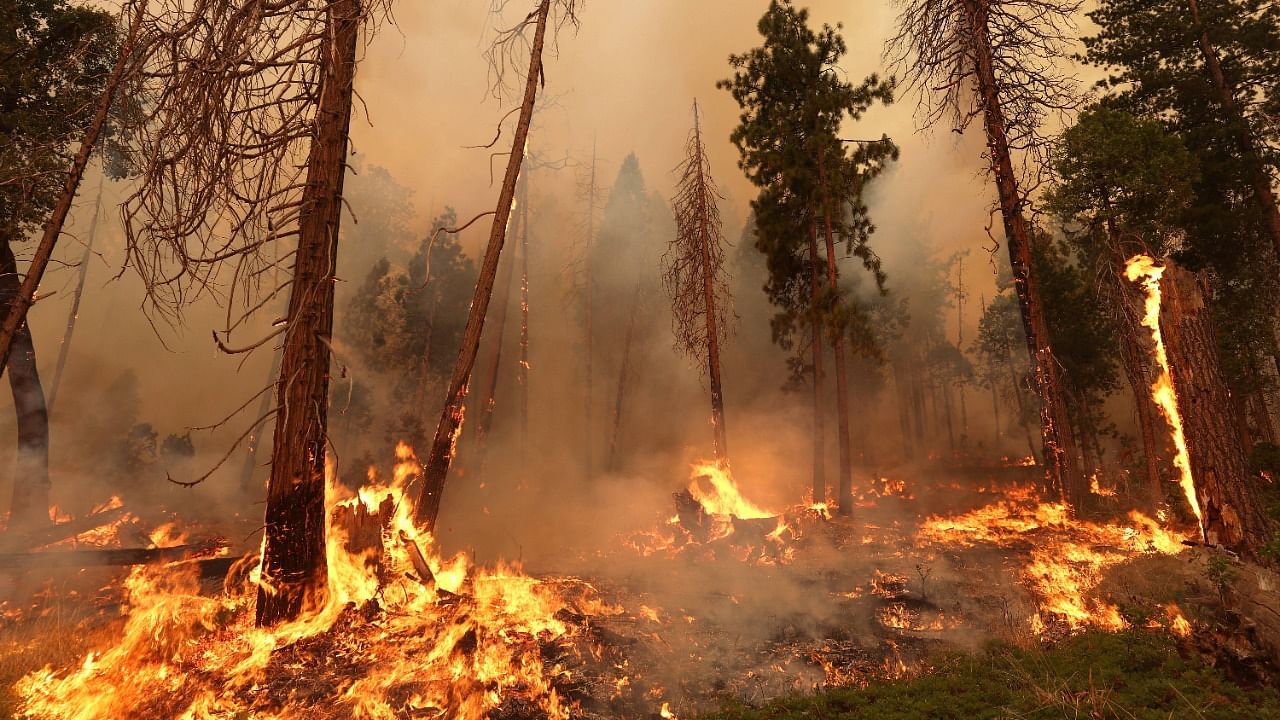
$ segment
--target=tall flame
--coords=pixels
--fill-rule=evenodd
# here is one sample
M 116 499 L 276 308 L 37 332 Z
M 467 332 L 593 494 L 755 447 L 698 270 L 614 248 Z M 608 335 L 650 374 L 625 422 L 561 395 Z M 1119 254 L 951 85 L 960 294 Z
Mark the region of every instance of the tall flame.
M 1142 325 L 1150 329 L 1155 346 L 1157 363 L 1161 372 L 1151 389 L 1153 398 L 1170 425 L 1176 452 L 1174 463 L 1180 473 L 1180 482 L 1186 498 L 1197 519 L 1198 525 L 1202 526 L 1203 518 L 1194 483 L 1177 395 L 1172 379 L 1167 352 L 1159 322 L 1162 297 L 1159 282 L 1166 268 L 1157 264 L 1153 258 L 1147 255 L 1136 255 L 1126 263 L 1126 277 L 1133 282 L 1141 282 L 1146 292 Z
M 704 462 L 694 465 L 693 478 L 689 485 L 689 491 L 710 515 L 729 515 L 742 519 L 753 519 L 774 517 L 777 513 L 770 512 L 756 505 L 744 497 L 729 471 L 727 466 L 713 462 Z M 711 485 L 710 491 L 704 490 L 700 481 L 706 479 Z

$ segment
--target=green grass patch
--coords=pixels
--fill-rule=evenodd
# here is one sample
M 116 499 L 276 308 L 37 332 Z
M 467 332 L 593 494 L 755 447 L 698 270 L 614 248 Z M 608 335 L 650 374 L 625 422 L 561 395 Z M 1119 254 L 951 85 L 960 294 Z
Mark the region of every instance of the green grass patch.
M 992 646 L 982 653 L 942 658 L 933 672 L 909 681 L 876 683 L 866 688 L 847 688 L 778 700 L 759 708 L 728 705 L 717 713 L 702 716 L 702 720 L 1060 720 L 1064 718 L 1088 718 L 1096 720 L 1240 720 L 1280 720 L 1280 690 L 1241 687 L 1201 661 L 1182 657 L 1171 637 L 1162 633 L 1137 630 L 1118 633 L 1087 633 L 1047 649 Z

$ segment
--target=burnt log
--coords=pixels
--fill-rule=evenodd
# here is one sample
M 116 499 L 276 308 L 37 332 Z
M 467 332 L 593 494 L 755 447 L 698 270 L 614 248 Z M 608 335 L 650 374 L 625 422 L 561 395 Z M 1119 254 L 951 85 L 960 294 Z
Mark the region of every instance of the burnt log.
M 41 569 L 140 565 L 144 564 L 165 563 L 187 559 L 210 552 L 210 545 L 183 545 L 163 548 L 111 548 L 23 553 L 0 553 L 0 569 L 20 569 L 24 570 Z
M 122 517 L 127 512 L 123 506 L 105 510 L 86 516 L 18 535 L 4 537 L 0 542 L 0 552 L 15 552 L 26 549 L 31 550 L 72 538 L 84 533 L 100 528 Z

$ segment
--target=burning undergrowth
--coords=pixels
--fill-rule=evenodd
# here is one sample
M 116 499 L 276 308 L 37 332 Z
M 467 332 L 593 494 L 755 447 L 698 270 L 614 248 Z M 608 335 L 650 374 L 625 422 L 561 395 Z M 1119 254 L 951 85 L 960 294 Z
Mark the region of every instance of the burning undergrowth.
M 217 592 L 201 584 L 193 564 L 140 566 L 127 577 L 119 639 L 68 668 L 48 667 L 27 675 L 15 686 L 29 718 L 535 718 L 647 718 L 708 708 L 725 696 L 756 703 L 783 694 L 920 674 L 939 651 L 974 647 L 993 635 L 1029 641 L 1062 637 L 1085 627 L 1117 629 L 1126 625 L 1115 604 L 1094 593 L 1109 568 L 1140 555 L 1181 551 L 1180 537 L 1136 512 L 1120 522 L 1079 522 L 1024 488 L 969 495 L 973 510 L 945 516 L 916 514 L 916 488 L 901 480 L 878 478 L 865 484 L 853 519 L 834 515 L 822 504 L 772 510 L 750 501 L 725 469 L 702 464 L 653 529 L 620 538 L 612 547 L 563 563 L 577 574 L 528 576 L 519 566 L 474 567 L 465 556 L 444 557 L 412 526 L 412 507 L 404 493 L 420 467 L 403 445 L 395 473 L 352 494 L 333 488 L 327 600 L 298 621 L 267 630 L 253 627 L 253 599 L 259 579 L 253 556 L 237 564 Z M 1175 631 L 1186 632 L 1186 621 L 1174 606 L 1160 611 Z

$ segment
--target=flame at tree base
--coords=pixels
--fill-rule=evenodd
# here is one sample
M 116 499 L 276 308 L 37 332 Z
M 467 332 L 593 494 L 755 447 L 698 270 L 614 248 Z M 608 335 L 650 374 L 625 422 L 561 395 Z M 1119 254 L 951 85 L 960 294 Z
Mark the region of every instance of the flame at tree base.
M 575 592 L 549 586 L 506 565 L 488 571 L 471 567 L 462 555 L 445 561 L 428 552 L 426 559 L 435 578 L 427 583 L 414 576 L 407 543 L 431 540 L 418 537 L 412 522 L 413 507 L 402 491 L 419 467 L 410 450 L 402 445 L 394 478 L 390 485 L 365 487 L 356 496 L 337 500 L 340 490 L 330 483 L 330 504 L 364 504 L 372 513 L 390 496 L 395 510 L 385 534 L 386 551 L 380 571 L 371 553 L 347 553 L 342 529 L 332 527 L 328 539 L 328 584 L 325 603 L 293 622 L 265 630 L 253 627 L 253 583 L 216 598 L 202 597 L 194 574 L 178 575 L 169 567 L 135 569 L 126 581 L 130 609 L 119 641 L 112 648 L 88 655 L 77 669 L 61 673 L 47 667 L 17 682 L 23 717 L 54 720 L 99 720 L 103 718 L 386 718 L 447 715 L 462 720 L 480 720 L 514 698 L 538 708 L 541 717 L 568 718 L 572 707 L 553 686 L 565 669 L 542 662 L 546 646 L 567 640 L 576 630 L 561 619 L 563 613 L 608 613 L 588 584 L 579 583 Z M 565 598 L 577 594 L 572 610 Z

